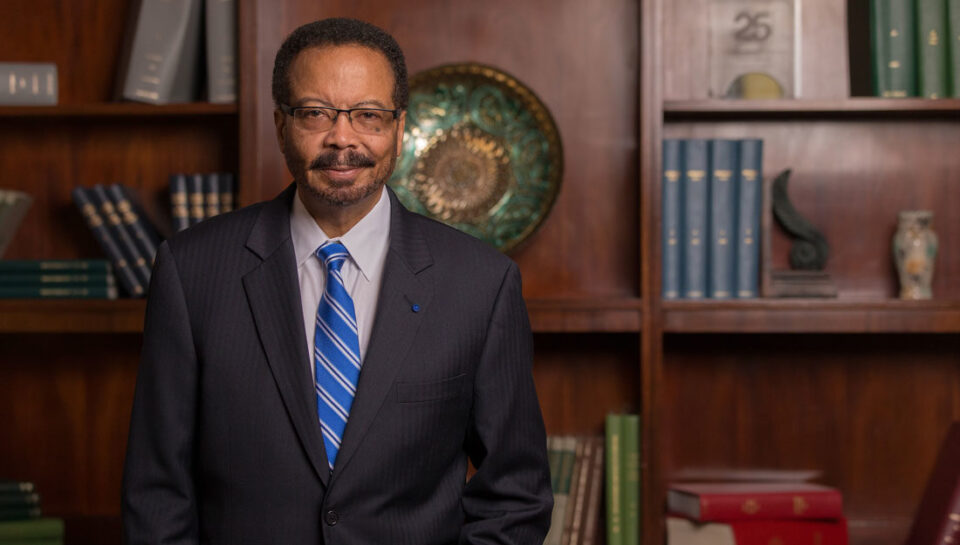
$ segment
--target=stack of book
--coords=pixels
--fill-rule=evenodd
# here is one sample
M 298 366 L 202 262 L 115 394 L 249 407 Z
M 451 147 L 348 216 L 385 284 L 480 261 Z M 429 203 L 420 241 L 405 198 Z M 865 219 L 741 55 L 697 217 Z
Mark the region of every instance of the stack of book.
M 781 545 L 848 545 L 846 520 L 843 514 L 841 493 L 837 489 L 810 483 L 782 482 L 727 482 L 723 483 L 674 483 L 668 492 L 667 545 L 767 545 L 774 543 Z
M 762 141 L 755 139 L 733 140 L 668 139 L 663 141 L 662 224 L 662 294 L 664 299 L 713 299 L 754 298 L 759 296 L 762 189 Z
M 608 414 L 606 420 L 605 448 L 606 471 L 606 545 L 638 545 L 640 541 L 640 461 L 639 416 L 635 414 Z
M 129 189 L 119 184 L 104 186 L 99 184 L 91 188 L 75 187 L 72 193 L 74 202 L 106 255 L 110 259 L 120 286 L 128 297 L 141 297 L 145 295 L 150 280 L 151 270 L 159 242 L 159 235 L 132 198 Z
M 234 210 L 234 178 L 232 173 L 215 173 L 174 174 L 170 176 L 170 190 L 171 212 L 175 231 L 181 231 L 204 220 Z
M 0 189 L 0 259 L 2 257 L 17 231 L 33 200 L 29 194 L 20 191 L 4 189 Z
M 594 538 L 598 535 L 602 509 L 604 478 L 604 437 L 549 436 L 548 441 L 548 451 L 554 496 L 554 505 L 550 530 L 543 545 L 583 545 L 594 543 Z
M 33 483 L 8 480 L 0 480 L 0 545 L 26 544 L 37 545 L 62 545 L 64 537 L 64 523 L 60 518 L 41 518 L 40 496 L 37 492 Z
M 116 299 L 118 294 L 115 277 L 110 263 L 106 260 L 0 260 L 0 298 L 83 298 Z
M 871 4 L 870 17 L 874 95 L 882 97 L 916 97 L 933 98 L 960 97 L 960 6 L 958 0 L 874 0 Z

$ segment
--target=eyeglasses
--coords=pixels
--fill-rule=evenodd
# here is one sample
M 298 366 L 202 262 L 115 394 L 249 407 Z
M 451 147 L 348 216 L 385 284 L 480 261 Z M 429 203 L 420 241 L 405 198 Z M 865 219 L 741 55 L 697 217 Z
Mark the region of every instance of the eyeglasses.
M 399 115 L 400 109 L 391 110 L 376 108 L 357 108 L 341 109 L 329 107 L 312 106 L 300 107 L 292 107 L 281 103 L 280 108 L 284 113 L 293 117 L 295 127 L 300 130 L 308 132 L 325 132 L 334 127 L 340 113 L 346 113 L 352 128 L 358 133 L 370 135 L 376 135 L 386 130 Z

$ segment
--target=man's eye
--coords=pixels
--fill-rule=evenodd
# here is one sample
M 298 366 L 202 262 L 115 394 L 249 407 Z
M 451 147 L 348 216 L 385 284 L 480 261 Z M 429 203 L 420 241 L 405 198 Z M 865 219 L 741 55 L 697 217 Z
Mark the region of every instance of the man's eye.
M 361 110 L 357 111 L 357 115 L 362 119 L 370 121 L 378 120 L 382 118 L 381 112 L 368 110 Z
M 328 117 L 325 111 L 321 109 L 304 109 L 306 110 L 301 110 L 303 117 L 309 118 L 313 118 Z

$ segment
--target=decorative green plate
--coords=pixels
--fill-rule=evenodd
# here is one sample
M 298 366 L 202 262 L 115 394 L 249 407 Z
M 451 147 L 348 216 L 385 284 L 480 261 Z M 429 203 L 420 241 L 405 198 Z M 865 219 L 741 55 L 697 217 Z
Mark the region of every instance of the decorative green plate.
M 559 189 L 563 166 L 561 142 L 556 126 L 547 109 L 531 90 L 511 76 L 492 67 L 468 63 L 442 66 L 416 74 L 410 78 L 410 102 L 407 115 L 403 153 L 389 183 L 401 201 L 408 209 L 436 219 L 488 242 L 505 252 L 510 251 L 535 231 L 550 211 Z

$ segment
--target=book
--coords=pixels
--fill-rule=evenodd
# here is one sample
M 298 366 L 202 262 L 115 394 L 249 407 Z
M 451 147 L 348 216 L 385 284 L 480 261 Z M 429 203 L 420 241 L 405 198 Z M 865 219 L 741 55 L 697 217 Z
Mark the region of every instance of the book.
M 156 255 L 159 242 L 159 237 L 156 230 L 147 220 L 145 215 L 132 199 L 128 191 L 120 184 L 112 184 L 106 188 L 109 196 L 112 201 L 124 224 L 132 235 L 141 255 L 145 258 L 148 266 L 152 267 Z
M 763 520 L 776 519 L 834 519 L 843 517 L 841 492 L 833 488 L 810 483 L 783 483 L 775 482 L 753 483 L 673 483 L 668 491 L 667 498 L 668 511 L 699 521 Z
M 179 232 L 190 226 L 190 215 L 188 207 L 188 199 L 187 178 L 185 174 L 172 174 L 169 179 L 170 189 L 171 213 L 173 222 L 174 232 Z
M 0 271 L 0 287 L 27 286 L 65 287 L 104 286 L 115 286 L 115 280 L 112 273 L 68 273 L 64 274 L 46 273 L 8 273 Z M 4 490 L 0 488 L 0 495 Z
M 199 223 L 205 219 L 205 214 L 204 175 L 197 173 L 190 175 L 187 179 L 187 191 L 188 203 L 189 223 L 191 226 Z
M 710 275 L 708 283 L 709 297 L 715 299 L 731 299 L 735 293 L 736 245 L 736 194 L 735 177 L 739 169 L 737 162 L 739 153 L 737 141 L 715 139 L 708 142 L 710 165 L 708 177 L 710 205 L 709 241 L 707 262 Z
M 623 416 L 618 414 L 607 414 L 605 422 L 605 449 L 606 463 L 605 467 L 606 515 L 606 545 L 620 545 L 624 544 L 623 527 L 622 480 Z
M 759 296 L 760 288 L 760 253 L 761 219 L 763 198 L 762 167 L 763 141 L 758 139 L 744 139 L 739 142 L 739 150 L 737 186 L 737 236 L 736 251 L 736 298 L 755 298 Z
M 115 207 L 104 186 L 97 184 L 91 188 L 85 189 L 91 201 L 97 208 L 105 222 L 109 231 L 141 283 L 145 287 L 149 285 L 151 273 L 151 269 L 134 240 L 134 236 L 124 223 Z
M 13 239 L 28 211 L 34 199 L 25 192 L 12 190 L 0 189 L 0 259 L 3 256 Z
M 0 285 L 0 298 L 37 298 L 41 299 L 58 298 L 108 299 L 115 299 L 119 296 L 116 287 L 110 286 L 15 286 L 9 287 Z
M 682 517 L 668 516 L 666 520 L 667 545 L 848 545 L 847 523 L 845 519 L 805 521 L 778 520 L 770 521 L 740 521 L 699 523 Z
M 680 178 L 683 161 L 683 139 L 665 139 L 662 144 L 663 165 L 662 188 L 662 295 L 664 299 L 679 299 L 682 293 L 681 278 L 682 265 L 681 238 L 682 229 L 681 218 L 683 196 L 682 198 Z
M 52 63 L 36 63 L 0 62 L 0 105 L 7 106 L 34 105 L 56 105 L 58 101 L 58 78 L 56 65 Z
M 577 454 L 571 488 L 571 493 L 565 515 L 564 530 L 561 539 L 561 545 L 581 545 L 583 540 L 583 523 L 585 516 L 587 497 L 589 492 L 590 476 L 597 445 L 593 438 L 580 438 L 578 441 Z
M 4 480 L 0 480 L 0 494 L 13 493 L 11 492 L 30 493 L 35 491 L 35 486 L 33 482 L 26 481 Z
M 40 506 L 40 495 L 35 492 L 4 492 L 0 494 L 0 509 L 25 508 L 34 508 Z
M 640 423 L 639 414 L 625 414 L 622 418 L 622 432 L 623 436 L 621 469 L 622 473 L 622 493 L 623 523 L 623 544 L 628 545 L 640 545 L 640 517 L 642 509 L 640 498 L 640 462 L 641 456 Z
M 19 521 L 38 518 L 42 516 L 42 509 L 38 506 L 34 507 L 26 507 L 4 508 L 0 508 L 0 521 Z
M 593 545 L 597 540 L 599 527 L 603 509 L 604 465 L 604 438 L 600 437 L 591 438 L 595 443 L 594 448 L 594 455 L 591 461 L 590 472 L 588 479 L 589 488 L 584 509 L 584 516 L 582 538 L 582 545 Z
M 237 99 L 237 9 L 235 0 L 205 0 L 205 36 L 207 73 L 207 87 L 208 101 L 214 103 L 235 103 Z
M 684 290 L 684 297 L 690 299 L 704 299 L 707 292 L 707 248 L 709 221 L 709 187 L 706 179 L 709 168 L 708 144 L 706 140 L 698 139 L 690 139 L 685 142 L 683 173 L 681 180 L 684 206 L 682 213 L 684 220 L 683 242 L 684 246 L 683 254 L 684 274 L 681 282 Z
M 942 443 L 911 526 L 906 545 L 943 545 L 956 544 L 960 538 L 960 463 L 960 422 L 953 422 Z
M 564 525 L 563 521 L 570 492 L 571 482 L 576 455 L 577 438 L 570 436 L 555 437 L 554 447 L 557 453 L 557 460 L 556 479 L 554 491 L 554 504 L 552 512 L 550 529 L 544 541 L 544 545 L 560 545 Z
M 136 22 L 132 29 L 132 38 L 127 61 L 123 66 L 122 81 L 122 98 L 134 101 L 158 104 L 196 101 L 199 96 L 201 67 L 199 61 L 202 12 L 202 0 L 140 0 L 136 10 Z
M 37 518 L 30 520 L 0 522 L 0 541 L 4 542 L 15 540 L 54 539 L 55 538 L 62 539 L 64 536 L 64 523 L 62 519 L 56 518 L 47 517 L 43 518 Z
M 870 0 L 872 74 L 874 95 L 880 97 L 909 97 L 916 96 L 916 71 L 915 16 L 912 0 Z
M 945 98 L 951 95 L 948 86 L 948 55 L 947 42 L 949 35 L 947 20 L 947 5 L 945 0 L 916 0 L 917 40 L 917 52 L 919 59 L 917 76 L 919 96 L 930 99 Z
M 203 176 L 204 219 L 208 219 L 221 214 L 220 203 L 219 173 L 209 173 Z
M 49 272 L 64 273 L 87 273 L 91 274 L 100 273 L 105 274 L 112 271 L 112 267 L 109 261 L 104 259 L 65 259 L 55 260 L 0 260 L 0 274 Z
M 234 177 L 232 173 L 220 173 L 220 188 L 221 192 L 220 199 L 220 205 L 221 213 L 226 213 L 232 211 L 235 207 L 235 202 L 234 193 L 235 189 L 234 185 Z
M 952 97 L 956 98 L 960 98 L 960 0 L 947 0 L 947 8 L 948 30 L 947 43 L 948 57 L 950 62 L 949 67 L 949 85 Z
M 76 187 L 72 192 L 74 203 L 81 212 L 85 221 L 105 253 L 111 261 L 118 281 L 128 295 L 132 297 L 142 297 L 145 293 L 145 287 L 137 277 L 106 225 L 97 208 L 83 187 Z

